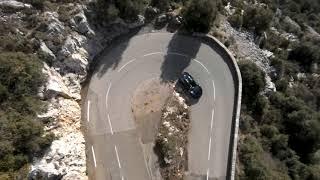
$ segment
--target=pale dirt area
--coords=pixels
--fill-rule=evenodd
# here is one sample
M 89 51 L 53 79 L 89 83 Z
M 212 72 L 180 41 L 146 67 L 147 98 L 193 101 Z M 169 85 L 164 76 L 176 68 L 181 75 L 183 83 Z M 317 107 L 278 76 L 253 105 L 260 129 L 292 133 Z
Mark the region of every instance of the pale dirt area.
M 150 143 L 154 141 L 158 127 L 161 117 L 161 111 L 167 99 L 173 92 L 173 85 L 169 84 L 163 83 L 158 79 L 150 79 L 141 83 L 135 91 L 132 98 L 132 111 L 134 115 L 137 127 L 138 127 L 141 136 L 141 140 L 143 144 Z
M 148 171 L 153 180 L 170 179 L 183 179 L 184 172 L 187 168 L 187 151 L 186 147 L 187 143 L 187 135 L 189 127 L 189 117 L 188 108 L 183 97 L 174 91 L 174 83 L 161 83 L 161 80 L 157 79 L 150 79 L 141 83 L 135 91 L 132 98 L 132 111 L 134 115 L 137 128 L 140 136 Z M 167 148 L 173 145 L 173 149 Z
M 162 113 L 162 109 L 166 102 L 168 97 L 173 93 L 173 85 L 169 84 L 161 83 L 161 79 L 150 79 L 141 83 L 135 91 L 132 98 L 132 111 L 134 115 L 135 119 L 136 125 L 139 131 L 142 145 L 147 166 L 148 166 L 148 171 L 153 180 L 162 180 L 159 167 L 158 161 L 158 157 L 154 151 L 155 139 L 157 135 L 158 129 L 160 122 Z

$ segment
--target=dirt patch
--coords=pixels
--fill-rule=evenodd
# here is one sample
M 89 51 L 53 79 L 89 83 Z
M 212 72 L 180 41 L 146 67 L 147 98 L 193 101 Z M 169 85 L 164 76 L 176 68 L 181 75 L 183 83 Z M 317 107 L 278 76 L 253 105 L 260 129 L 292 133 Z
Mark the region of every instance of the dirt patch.
M 156 144 L 154 148 L 158 156 L 158 160 L 160 165 L 160 172 L 162 177 L 166 180 L 184 180 L 184 173 L 187 169 L 187 154 L 188 134 L 190 127 L 190 117 L 188 107 L 185 103 L 183 98 L 176 93 L 173 94 L 167 101 L 163 108 L 157 136 L 156 137 L 155 144 Z
M 138 128 L 141 136 L 141 140 L 143 144 L 154 142 L 156 134 L 161 117 L 161 111 L 168 97 L 172 94 L 173 90 L 173 86 L 170 84 L 161 83 L 160 79 L 150 79 L 141 83 L 135 91 L 133 95 L 132 102 L 132 111 L 134 115 L 135 121 Z

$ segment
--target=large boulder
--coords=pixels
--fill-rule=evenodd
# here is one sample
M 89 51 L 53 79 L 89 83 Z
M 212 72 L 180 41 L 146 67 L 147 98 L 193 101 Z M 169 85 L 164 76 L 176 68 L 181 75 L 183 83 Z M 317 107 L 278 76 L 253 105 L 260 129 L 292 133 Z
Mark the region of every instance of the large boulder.
M 64 25 L 58 18 L 59 16 L 57 12 L 44 12 L 43 15 L 46 25 L 40 26 L 40 27 L 44 28 L 42 31 L 45 33 L 46 37 L 46 43 L 47 47 L 55 53 L 60 49 L 61 44 L 65 38 L 66 29 Z
M 46 64 L 44 64 L 43 73 L 44 74 L 47 76 L 47 81 L 44 88 L 44 93 L 43 91 L 44 98 L 49 99 L 53 98 L 59 95 L 60 96 L 62 96 L 66 98 L 71 98 L 71 96 L 69 90 L 65 85 L 61 76 L 58 72 L 55 71 L 55 69 L 51 68 Z
M 92 37 L 95 35 L 94 31 L 91 29 L 86 17 L 83 11 L 80 12 L 73 17 L 70 21 L 72 26 L 75 27 L 78 32 L 82 34 L 87 36 Z
M 42 52 L 40 52 L 44 57 L 47 61 L 51 62 L 55 60 L 56 58 L 56 56 L 54 54 L 47 46 L 42 40 L 40 43 L 40 51 Z
M 18 10 L 26 8 L 31 8 L 31 5 L 29 4 L 27 4 L 13 0 L 1 0 L 0 3 L 0 7 L 5 8 L 3 9 L 8 8 L 9 8 L 13 9 Z
M 72 34 L 67 37 L 64 43 L 61 48 L 60 52 L 58 53 L 58 57 L 61 61 L 62 60 L 65 58 L 69 57 L 73 54 L 75 53 L 86 44 L 87 40 L 86 37 L 78 34 Z

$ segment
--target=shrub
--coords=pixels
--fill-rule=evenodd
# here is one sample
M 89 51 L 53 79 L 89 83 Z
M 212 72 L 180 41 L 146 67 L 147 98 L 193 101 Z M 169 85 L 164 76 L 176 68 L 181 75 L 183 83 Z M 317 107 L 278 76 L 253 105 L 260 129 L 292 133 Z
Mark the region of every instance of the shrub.
M 275 83 L 277 91 L 283 92 L 287 92 L 286 91 L 288 87 L 288 82 L 289 84 L 288 80 L 287 80 L 283 78 L 281 79 L 276 81 Z
M 37 113 L 41 112 L 44 105 L 40 99 L 36 96 L 38 89 L 44 82 L 44 77 L 42 77 L 42 63 L 35 55 L 28 55 L 21 52 L 8 52 L 6 53 L 0 53 L 0 94 L 1 98 L 0 105 L 0 167 L 0 172 L 9 171 L 16 171 L 31 160 L 31 156 L 40 154 L 43 149 L 49 145 L 53 139 L 53 135 L 49 134 L 45 135 L 43 131 L 43 126 L 40 121 L 37 120 Z
M 305 109 L 301 110 L 292 112 L 293 113 L 288 114 L 288 115 L 284 123 L 285 123 L 286 130 L 287 132 L 290 136 L 290 142 L 289 140 L 290 145 L 299 155 L 302 159 L 303 162 L 309 162 L 308 157 L 313 153 L 317 151 L 320 147 L 320 120 L 313 116 L 312 112 L 309 111 Z
M 110 3 L 106 0 L 97 0 L 97 1 L 94 5 L 93 9 L 96 11 L 97 11 L 97 20 L 95 21 L 102 22 L 109 22 L 114 20 L 118 17 L 119 13 L 119 9 L 114 5 L 116 4 Z
M 303 42 L 295 48 L 289 55 L 288 59 L 291 60 L 293 60 L 299 63 L 307 72 L 311 72 L 311 67 L 313 63 L 319 63 L 320 61 L 320 53 L 319 46 L 311 42 Z
M 260 130 L 262 135 L 270 139 L 271 138 L 272 138 L 278 134 L 279 134 L 279 130 L 274 126 L 270 125 L 265 125 L 261 126 Z
M 248 133 L 252 130 L 253 126 L 252 123 L 253 125 L 254 120 L 251 116 L 246 114 L 243 111 L 241 114 L 240 120 L 240 124 L 239 126 L 242 133 Z
M 241 73 L 243 84 L 243 91 L 242 102 L 247 105 L 251 106 L 253 102 L 257 99 L 258 94 L 264 89 L 266 83 L 265 80 L 265 75 L 263 71 L 258 68 L 255 64 L 249 61 L 240 61 L 239 66 Z
M 246 7 L 243 18 L 243 25 L 244 27 L 249 29 L 253 29 L 258 33 L 260 33 L 266 30 L 269 26 L 272 20 L 273 16 L 273 12 L 268 7 L 262 6 L 258 6 L 252 5 L 254 6 L 246 6 Z
M 243 15 L 242 17 L 240 9 L 237 9 L 235 13 L 228 18 L 228 20 L 232 26 L 233 26 L 237 28 L 241 28 L 243 25 Z
M 135 20 L 137 19 L 137 15 L 143 10 L 145 3 L 144 5 L 144 0 L 116 0 L 115 3 L 115 5 L 119 11 L 119 16 L 124 19 L 131 20 Z
M 183 14 L 185 21 L 185 27 L 188 31 L 193 32 L 207 32 L 209 31 L 211 26 L 215 19 L 219 8 L 221 4 L 220 0 L 191 0 Z
M 262 163 L 261 159 L 261 155 L 263 152 L 263 150 L 259 142 L 253 137 L 249 136 L 244 139 L 244 141 L 240 146 L 240 152 L 239 156 L 241 162 L 245 165 L 244 167 L 245 175 L 244 179 L 253 179 L 251 180 L 260 179 L 264 179 L 266 180 L 271 178 L 271 173 L 269 169 Z
M 157 7 L 158 8 L 162 11 L 166 11 L 170 6 L 170 4 L 171 0 L 152 0 L 151 2 L 151 6 Z

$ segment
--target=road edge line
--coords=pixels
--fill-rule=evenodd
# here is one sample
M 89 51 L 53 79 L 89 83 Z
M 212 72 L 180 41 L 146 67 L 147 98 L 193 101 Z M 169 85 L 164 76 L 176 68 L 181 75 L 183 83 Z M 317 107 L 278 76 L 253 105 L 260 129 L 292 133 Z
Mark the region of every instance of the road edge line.
M 233 120 L 231 140 L 232 144 L 229 144 L 233 147 L 230 147 L 229 151 L 231 155 L 231 158 L 229 155 L 228 162 L 228 170 L 227 179 L 234 180 L 235 178 L 236 161 L 237 157 L 237 146 L 238 140 L 239 124 L 240 112 L 241 108 L 242 90 L 242 80 L 241 73 L 236 60 L 230 51 L 224 45 L 224 44 L 214 37 L 210 35 L 202 33 L 193 33 L 192 35 L 201 39 L 204 41 L 209 42 L 212 49 L 217 49 L 216 47 L 220 48 L 221 51 L 222 49 L 222 55 L 220 54 L 225 60 L 229 60 L 230 61 L 229 66 L 231 72 L 233 72 L 234 79 L 237 86 L 236 88 L 235 86 L 235 95 L 236 101 L 233 108 Z
M 97 166 L 96 160 L 95 153 L 93 146 L 91 146 L 92 153 L 94 162 L 95 169 Z

